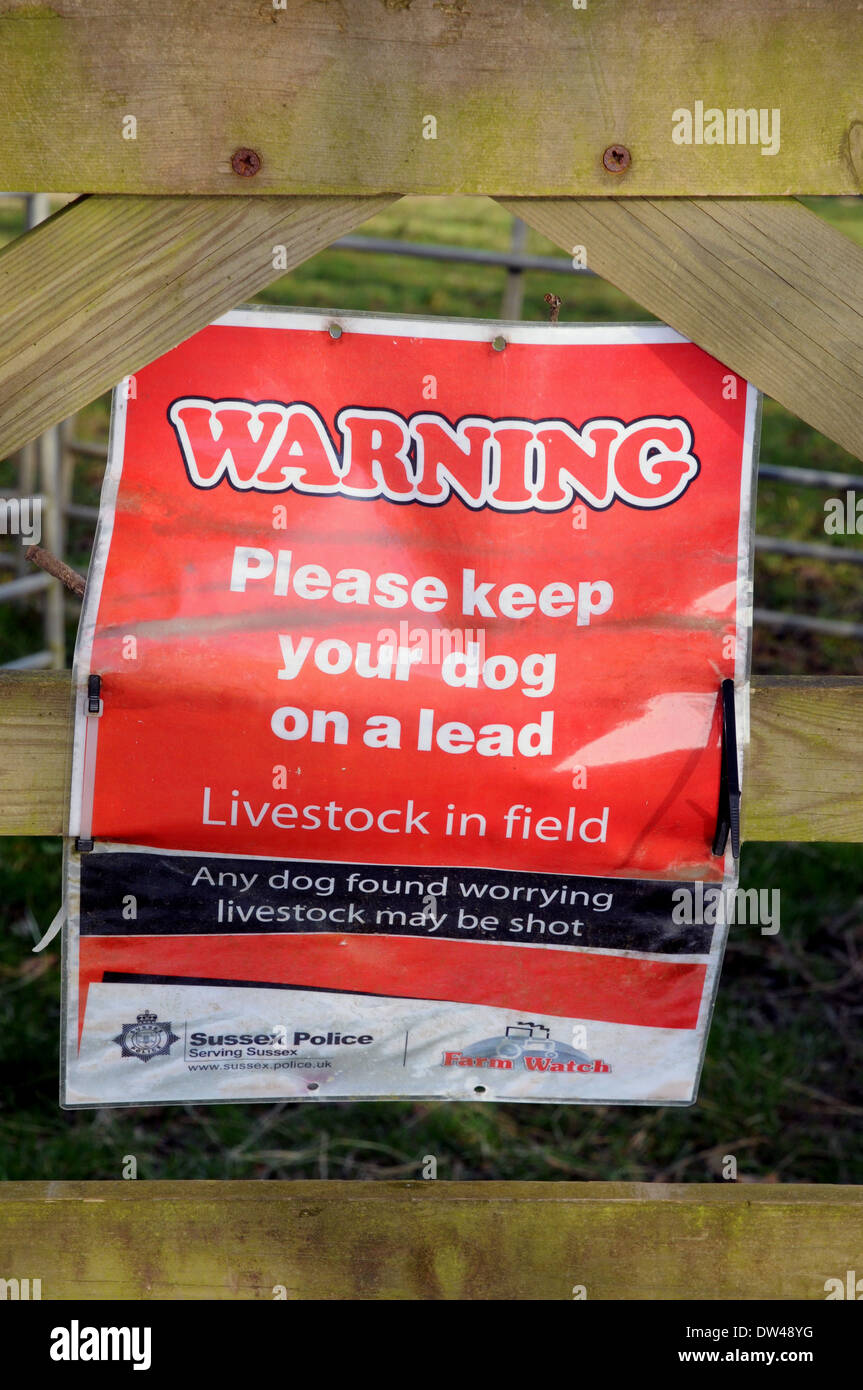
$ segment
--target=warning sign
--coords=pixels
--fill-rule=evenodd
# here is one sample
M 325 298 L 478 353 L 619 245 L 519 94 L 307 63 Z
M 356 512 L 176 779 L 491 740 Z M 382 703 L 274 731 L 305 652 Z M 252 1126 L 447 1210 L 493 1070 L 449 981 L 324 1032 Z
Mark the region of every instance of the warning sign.
M 750 516 L 758 396 L 748 384 L 666 327 L 519 326 L 244 309 L 225 317 L 117 388 L 109 466 L 76 657 L 77 706 L 68 870 L 66 1104 L 401 1095 L 575 1101 L 687 1102 L 694 1095 L 725 926 L 678 910 L 680 893 L 733 882 L 732 870 L 712 850 L 719 795 L 722 679 L 734 679 L 741 741 L 745 745 L 751 590 Z

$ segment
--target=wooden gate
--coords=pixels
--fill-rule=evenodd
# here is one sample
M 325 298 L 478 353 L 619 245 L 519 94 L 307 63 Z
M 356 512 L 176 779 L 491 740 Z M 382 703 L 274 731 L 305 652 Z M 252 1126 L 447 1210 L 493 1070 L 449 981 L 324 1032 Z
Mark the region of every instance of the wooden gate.
M 83 197 L 0 253 L 0 458 L 406 194 L 486 193 L 572 254 L 584 247 L 589 267 L 859 458 L 863 458 L 863 250 L 795 201 L 804 194 L 860 194 L 863 182 L 863 27 L 856 0 L 691 3 L 669 0 L 660 9 L 622 0 L 568 5 L 561 0 L 343 0 L 337 5 L 275 0 L 97 6 L 85 0 L 56 0 L 50 7 L 0 0 L 0 186 L 24 190 L 86 188 Z M 863 1266 L 863 1190 L 849 1187 L 534 1183 L 52 1183 L 0 1184 L 0 1272 L 39 1265 L 45 1298 L 270 1297 L 278 1284 L 293 1298 L 569 1298 L 578 1284 L 593 1298 L 823 1298 L 826 1277 Z M 863 788 L 859 768 L 863 681 L 763 678 L 753 682 L 751 763 L 743 834 L 753 840 L 863 840 Z M 61 835 L 67 791 L 71 678 L 66 673 L 0 675 L 0 833 Z

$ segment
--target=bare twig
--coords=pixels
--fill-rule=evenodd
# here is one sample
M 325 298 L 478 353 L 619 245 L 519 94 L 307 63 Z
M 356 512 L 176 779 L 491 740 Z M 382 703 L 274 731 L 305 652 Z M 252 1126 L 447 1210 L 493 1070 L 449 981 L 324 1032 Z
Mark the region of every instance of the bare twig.
M 560 296 L 550 293 L 546 293 L 544 299 L 550 308 L 550 323 L 558 323 L 560 309 L 562 304 L 562 300 Z
M 85 590 L 86 581 L 82 576 L 50 552 L 39 546 L 32 545 L 25 551 L 25 558 L 42 570 L 61 580 L 64 585 L 79 597 L 83 597 Z

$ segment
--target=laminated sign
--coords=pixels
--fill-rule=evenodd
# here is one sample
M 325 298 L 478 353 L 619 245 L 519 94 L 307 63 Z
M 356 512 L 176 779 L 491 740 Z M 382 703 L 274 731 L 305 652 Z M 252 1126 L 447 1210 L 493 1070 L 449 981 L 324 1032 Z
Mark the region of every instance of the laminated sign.
M 758 393 L 714 359 L 664 326 L 514 325 L 244 309 L 230 314 L 130 378 L 115 394 L 109 463 L 76 656 L 74 769 L 68 840 L 64 1105 L 406 1097 L 580 1102 L 686 1103 L 694 1099 L 736 878 L 727 834 L 716 835 L 722 795 L 736 812 L 737 754 L 746 748 L 751 586 L 751 501 Z

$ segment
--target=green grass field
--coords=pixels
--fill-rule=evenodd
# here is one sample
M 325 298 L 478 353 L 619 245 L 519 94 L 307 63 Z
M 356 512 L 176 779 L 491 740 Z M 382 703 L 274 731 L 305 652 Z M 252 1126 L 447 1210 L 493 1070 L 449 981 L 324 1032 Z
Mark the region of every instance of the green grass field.
M 60 901 L 60 842 L 8 840 L 0 852 L 0 1179 L 120 1177 L 125 1154 L 137 1156 L 139 1178 L 419 1177 L 425 1156 L 436 1156 L 440 1178 L 720 1180 L 724 1155 L 735 1155 L 742 1181 L 861 1182 L 863 971 L 863 857 L 858 847 L 745 845 L 742 858 L 742 887 L 778 888 L 782 895 L 782 932 L 771 937 L 747 927 L 732 928 L 698 1104 L 680 1110 L 406 1103 L 193 1107 L 64 1113 L 58 1108 L 59 960 L 56 950 L 34 957 L 29 948 L 51 919 Z M 334 249 L 322 254 L 262 294 L 262 302 L 389 312 L 498 317 L 505 272 Z M 862 622 L 863 566 L 759 556 L 756 566 L 756 605 Z M 506 250 L 511 219 L 484 199 L 411 199 L 398 203 L 363 229 L 365 234 Z M 755 632 L 753 666 L 758 672 L 863 674 L 863 651 L 859 642 L 759 627 Z M 563 297 L 562 320 L 642 320 L 650 316 L 606 283 L 595 279 L 527 273 L 524 318 L 545 319 L 545 292 Z M 765 400 L 761 454 L 766 462 L 863 473 L 862 465 L 773 402 Z M 758 499 L 758 532 L 824 543 L 824 492 L 763 482 Z M 0 606 L 0 662 L 40 646 L 37 608 Z M 850 200 L 811 200 L 810 205 L 852 238 L 863 243 L 863 205 Z M 94 440 L 107 438 L 107 400 L 83 411 L 77 433 Z M 76 500 L 97 500 L 100 466 L 88 460 L 77 469 Z M 76 523 L 65 559 L 86 565 L 92 532 Z M 0 240 L 18 231 L 15 210 L 0 203 Z M 555 249 L 531 232 L 528 251 L 554 255 Z M 11 485 L 15 473 L 0 463 L 0 486 Z

